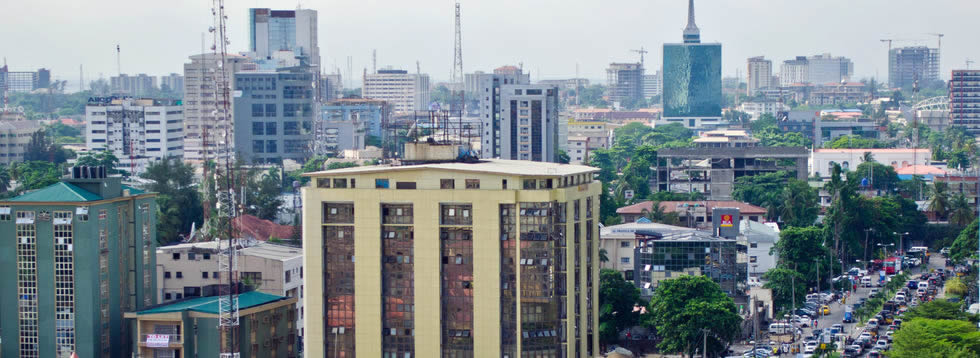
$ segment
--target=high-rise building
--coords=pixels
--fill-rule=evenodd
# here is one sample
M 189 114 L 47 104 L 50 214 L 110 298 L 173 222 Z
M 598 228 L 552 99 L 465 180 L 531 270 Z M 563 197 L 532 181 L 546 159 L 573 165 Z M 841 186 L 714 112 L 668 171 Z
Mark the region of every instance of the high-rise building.
M 721 119 L 722 92 L 721 75 L 721 43 L 701 43 L 699 30 L 695 24 L 694 7 L 693 0 L 689 1 L 689 9 L 688 24 L 683 33 L 683 43 L 663 44 L 663 114 L 661 123 L 681 123 L 688 128 L 709 128 L 717 126 Z
M 108 150 L 119 159 L 119 169 L 129 171 L 138 174 L 144 172 L 150 163 L 173 156 L 183 157 L 184 118 L 183 107 L 176 100 L 142 99 L 108 99 L 95 97 L 85 107 L 86 123 L 86 146 L 89 151 L 94 152 Z
M 492 158 L 515 159 L 554 162 L 557 158 L 557 151 L 559 143 L 558 88 L 551 85 L 531 85 L 528 76 L 512 65 L 496 69 L 494 74 L 479 74 L 477 81 L 480 87 L 475 94 L 480 100 L 480 119 L 483 127 L 481 153 L 481 158 Z M 516 71 L 500 71 L 507 68 L 516 69 Z
M 344 87 L 341 74 L 325 74 L 320 76 L 320 91 L 321 89 L 320 98 L 321 101 L 330 101 L 343 98 L 343 93 Z
M 756 94 L 760 89 L 769 88 L 772 81 L 772 61 L 766 59 L 762 56 L 748 58 L 747 69 L 748 79 L 747 88 L 748 94 L 751 96 Z
M 530 84 L 529 76 L 525 76 L 519 68 L 512 66 L 504 66 L 495 70 L 493 74 L 481 73 L 475 75 L 476 91 L 472 92 L 479 100 L 479 115 L 484 132 L 482 136 L 481 153 L 481 158 L 501 158 L 501 139 L 503 135 L 501 127 L 501 86 L 506 85 L 526 85 Z M 509 68 L 517 68 L 517 71 L 506 70 Z
M 4 343 L 0 354 L 5 357 L 66 357 L 74 353 L 86 357 L 126 357 L 131 355 L 134 328 L 123 320 L 124 313 L 156 305 L 155 254 L 157 211 L 155 195 L 121 184 L 121 177 L 107 177 L 103 167 L 75 167 L 70 177 L 48 187 L 0 202 L 0 259 L 0 271 L 11 274 L 0 282 L 0 337 Z
M 286 10 L 273 10 L 266 8 L 253 8 L 249 9 L 250 50 L 257 58 L 272 59 L 277 51 L 291 51 L 297 56 L 305 57 L 309 65 L 316 67 L 320 64 L 320 56 L 317 35 L 317 11 L 308 9 Z
M 618 102 L 622 103 L 626 102 L 635 103 L 645 96 L 644 87 L 644 70 L 641 63 L 611 63 L 606 71 L 607 75 L 607 94 L 610 102 Z
M 853 74 L 853 64 L 851 60 L 845 57 L 833 57 L 828 53 L 811 56 L 798 56 L 794 59 L 785 61 L 782 66 L 780 76 L 782 86 L 785 87 L 794 84 L 801 84 L 824 85 L 832 83 L 839 83 L 848 81 Z
M 662 83 L 663 76 L 661 70 L 657 70 L 655 74 L 645 75 L 643 76 L 644 82 L 643 89 L 644 93 L 644 97 L 649 99 L 655 97 L 662 95 L 663 88 Z
M 313 76 L 308 67 L 281 68 L 277 71 L 251 71 L 235 73 L 234 88 L 237 96 L 234 101 L 234 139 L 236 155 L 247 163 L 258 164 L 276 164 L 287 158 L 303 163 L 312 155 L 314 110 L 313 106 L 314 100 Z
M 600 183 L 592 180 L 595 168 L 573 165 L 504 160 L 481 160 L 475 163 L 449 162 L 399 166 L 371 166 L 310 173 L 312 185 L 303 188 L 305 293 L 305 355 L 320 357 L 420 357 L 473 356 L 502 357 L 591 357 L 598 354 L 599 210 Z
M 190 56 L 191 63 L 184 63 L 184 93 L 183 102 L 185 115 L 184 119 L 184 160 L 199 161 L 204 159 L 204 147 L 206 138 L 207 155 L 209 159 L 232 154 L 224 152 L 224 132 L 228 131 L 228 139 L 233 144 L 233 105 L 235 98 L 231 92 L 234 88 L 234 73 L 241 71 L 248 61 L 247 57 L 227 54 L 223 67 L 224 77 L 227 81 L 231 103 L 228 104 L 229 113 L 223 113 L 223 101 L 214 98 L 221 95 L 216 88 L 216 77 L 222 76 L 218 71 L 218 64 L 221 60 L 213 54 L 201 54 Z M 204 137 L 206 128 L 208 138 Z
M 980 70 L 953 70 L 951 79 L 949 83 L 949 103 L 950 121 L 951 125 L 965 128 L 967 132 L 973 135 L 980 135 L 980 96 L 976 96 L 980 91 Z
M 50 84 L 50 71 L 46 69 L 42 68 L 35 72 L 25 71 L 8 71 L 7 65 L 0 68 L 0 92 L 3 92 L 4 86 L 8 92 L 20 92 L 24 93 L 33 91 L 37 89 L 47 88 Z
M 404 70 L 383 69 L 373 74 L 365 73 L 363 79 L 363 85 L 362 98 L 383 100 L 389 103 L 395 113 L 410 113 L 414 111 L 428 109 L 430 98 L 430 83 L 428 74 L 411 74 Z
M 903 88 L 910 87 L 917 81 L 921 87 L 931 82 L 940 80 L 940 53 L 938 48 L 929 48 L 925 46 L 894 48 L 889 51 L 889 86 L 893 88 Z
M 349 149 L 365 149 L 366 137 L 373 136 L 379 141 L 383 137 L 382 124 L 387 121 L 391 114 L 390 108 L 386 101 L 350 98 L 334 100 L 321 105 L 320 123 L 315 125 L 317 134 L 316 145 L 323 146 L 316 154 L 320 155 L 329 153 L 336 154 Z
M 139 74 L 131 76 L 126 74 L 119 75 L 110 77 L 110 90 L 114 95 L 138 97 L 150 96 L 158 88 L 156 77 L 143 74 Z
M 171 92 L 181 96 L 183 95 L 184 85 L 184 77 L 181 75 L 176 73 L 172 73 L 165 76 L 160 76 L 160 86 L 161 90 Z

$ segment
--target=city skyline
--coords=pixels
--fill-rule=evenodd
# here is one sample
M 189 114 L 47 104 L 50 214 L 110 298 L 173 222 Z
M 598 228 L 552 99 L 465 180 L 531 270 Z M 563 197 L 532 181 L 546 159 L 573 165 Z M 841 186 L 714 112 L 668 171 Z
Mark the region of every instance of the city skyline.
M 828 52 L 853 59 L 856 79 L 887 76 L 887 44 L 878 41 L 885 38 L 922 40 L 911 42 L 894 42 L 893 47 L 917 45 L 936 46 L 936 37 L 927 33 L 944 33 L 940 74 L 948 80 L 950 70 L 964 68 L 966 59 L 980 59 L 980 50 L 972 48 L 970 38 L 979 32 L 969 26 L 969 14 L 980 11 L 980 3 L 951 2 L 942 7 L 911 0 L 851 2 L 834 0 L 811 4 L 788 3 L 757 0 L 703 0 L 696 2 L 699 28 L 705 34 L 703 41 L 724 44 L 722 75 L 733 76 L 739 71 L 743 79 L 746 58 L 763 55 L 777 64 L 794 57 Z M 639 62 L 638 56 L 629 50 L 644 47 L 651 50 L 647 57 L 659 59 L 662 43 L 678 42 L 686 21 L 687 1 L 621 1 L 598 3 L 521 3 L 505 0 L 494 4 L 462 1 L 464 72 L 488 71 L 501 65 L 522 63 L 534 80 L 574 77 L 578 66 L 580 77 L 601 79 L 609 62 Z M 178 71 L 189 55 L 200 53 L 202 35 L 211 23 L 210 3 L 186 1 L 163 5 L 105 1 L 81 6 L 57 0 L 12 4 L 0 17 L 0 30 L 21 35 L 8 38 L 4 53 L 11 70 L 52 69 L 52 79 L 69 81 L 68 90 L 77 89 L 79 63 L 84 66 L 85 82 L 116 75 L 115 43 L 122 47 L 122 73 L 148 73 L 156 76 Z M 407 3 L 359 2 L 301 5 L 320 13 L 319 37 L 325 72 L 332 73 L 335 64 L 346 75 L 347 56 L 352 56 L 352 81 L 357 84 L 362 70 L 372 68 L 372 49 L 378 52 L 378 65 L 413 70 L 417 60 L 435 82 L 448 80 L 452 62 L 452 0 L 437 0 Z M 228 4 L 230 49 L 235 52 L 248 50 L 248 7 L 296 9 L 296 2 L 257 1 Z M 502 49 L 495 37 L 521 38 L 529 32 L 554 39 L 548 42 L 510 42 Z M 46 12 L 50 21 L 38 22 L 16 14 Z M 662 65 L 655 60 L 647 62 L 651 73 Z M 904 10 L 881 16 L 886 6 Z M 108 12 L 123 14 L 101 22 Z M 826 26 L 831 21 L 852 26 Z M 160 25 L 146 25 L 146 19 L 153 19 Z M 771 21 L 745 21 L 754 18 L 764 18 Z M 539 14 L 550 12 L 545 22 Z

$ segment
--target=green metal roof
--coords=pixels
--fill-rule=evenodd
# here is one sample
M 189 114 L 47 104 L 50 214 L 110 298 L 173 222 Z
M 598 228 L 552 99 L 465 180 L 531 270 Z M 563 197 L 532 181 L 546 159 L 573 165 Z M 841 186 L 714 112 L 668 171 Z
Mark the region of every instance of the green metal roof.
M 128 190 L 130 191 L 130 195 L 137 195 L 144 194 L 147 192 L 145 191 L 128 185 L 122 184 L 121 186 L 123 190 Z
M 96 201 L 104 199 L 99 195 L 91 192 L 69 183 L 64 182 L 60 182 L 47 187 L 18 196 L 8 200 L 15 202 L 79 202 Z
M 137 315 L 192 311 L 214 314 L 218 314 L 218 304 L 219 296 L 211 296 L 191 299 L 167 305 L 160 306 L 143 311 L 137 312 Z M 238 295 L 239 305 L 239 309 L 244 309 L 286 299 L 287 297 L 263 293 L 256 291 L 251 291 Z

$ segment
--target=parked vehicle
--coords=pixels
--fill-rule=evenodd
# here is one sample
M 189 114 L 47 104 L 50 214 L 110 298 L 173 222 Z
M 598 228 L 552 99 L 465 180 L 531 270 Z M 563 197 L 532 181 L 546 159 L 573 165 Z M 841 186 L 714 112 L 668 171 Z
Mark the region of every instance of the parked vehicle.
M 845 306 L 845 309 L 843 317 L 843 323 L 852 323 L 854 322 L 853 311 L 852 307 L 850 306 Z
M 768 328 L 768 333 L 778 335 L 790 334 L 794 331 L 794 327 L 788 323 L 771 323 Z
M 874 347 L 875 350 L 886 351 L 888 350 L 889 346 L 888 342 L 887 341 L 883 339 L 879 339 L 876 343 Z

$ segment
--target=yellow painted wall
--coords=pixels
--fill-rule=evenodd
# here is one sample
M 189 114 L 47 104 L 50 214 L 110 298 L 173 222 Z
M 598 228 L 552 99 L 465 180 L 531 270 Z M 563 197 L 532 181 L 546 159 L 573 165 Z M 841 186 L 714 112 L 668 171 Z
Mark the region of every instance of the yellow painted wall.
M 597 182 L 557 189 L 524 190 L 521 176 L 430 169 L 353 174 L 323 174 L 314 176 L 311 187 L 302 188 L 304 204 L 304 246 L 306 327 L 305 354 L 312 357 L 323 356 L 324 341 L 330 332 L 323 332 L 322 278 L 322 202 L 355 202 L 355 338 L 357 356 L 380 357 L 382 352 L 381 252 L 381 203 L 412 203 L 414 212 L 415 357 L 436 357 L 441 355 L 441 299 L 441 255 L 439 235 L 439 205 L 445 203 L 469 203 L 473 206 L 474 296 L 474 351 L 477 357 L 500 358 L 500 254 L 499 205 L 525 202 L 568 201 L 593 196 L 593 237 L 594 283 L 598 284 L 598 196 L 602 185 Z M 317 178 L 355 178 L 356 188 L 327 189 L 315 187 Z M 567 257 L 571 258 L 574 248 L 571 236 L 572 207 L 568 204 Z M 570 296 L 568 338 L 570 349 L 574 338 L 574 307 Z M 413 181 L 417 183 L 417 190 L 395 190 L 396 181 Z M 568 294 L 574 294 L 572 261 L 568 259 Z M 454 190 L 440 189 L 440 179 L 456 179 Z M 593 291 L 594 320 L 592 329 L 597 332 L 597 286 Z M 480 179 L 480 189 L 465 189 L 465 179 Z M 376 178 L 389 179 L 389 189 L 375 189 Z M 585 320 L 584 284 L 585 277 L 583 273 L 582 307 Z M 501 189 L 503 178 L 508 180 L 507 190 Z M 581 222 L 585 223 L 585 210 L 583 206 Z M 581 263 L 585 262 L 585 251 L 583 247 Z M 582 241 L 584 246 L 586 236 L 583 230 Z M 598 349 L 596 333 L 594 348 Z M 584 344 L 586 330 L 582 329 Z

